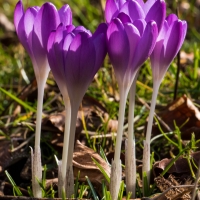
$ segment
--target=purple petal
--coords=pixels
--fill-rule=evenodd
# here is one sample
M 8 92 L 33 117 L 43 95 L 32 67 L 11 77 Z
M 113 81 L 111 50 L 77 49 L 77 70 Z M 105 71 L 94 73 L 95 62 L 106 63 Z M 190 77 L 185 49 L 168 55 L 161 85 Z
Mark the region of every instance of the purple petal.
M 134 69 L 139 68 L 146 60 L 150 55 L 151 54 L 153 49 L 155 45 L 155 44 L 158 34 L 157 26 L 155 22 L 153 21 L 149 22 L 148 22 L 146 27 L 144 33 L 139 42 L 136 50 L 135 53 L 134 57 L 133 62 Z
M 20 41 L 30 56 L 32 58 L 33 58 L 32 51 L 32 46 L 31 37 L 33 29 L 34 19 L 35 21 L 35 17 L 37 14 L 37 10 L 36 12 L 35 8 L 29 8 L 26 12 L 22 17 L 18 25 L 18 36 Z
M 41 8 L 38 13 L 35 20 L 34 27 L 34 34 L 33 40 L 34 40 L 36 36 L 38 41 L 39 40 L 42 47 L 46 48 L 47 46 L 47 44 L 48 38 L 52 30 L 55 30 L 59 24 L 60 20 L 59 21 L 59 16 L 57 10 L 53 4 L 49 3 L 45 3 Z
M 75 27 L 74 25 L 69 25 L 67 26 L 66 27 L 66 32 L 68 33 L 73 31 Z
M 97 36 L 102 33 L 106 35 L 106 34 L 108 27 L 106 23 L 101 23 L 96 30 L 93 35 L 93 38 Z
M 159 33 L 159 35 L 157 39 L 157 41 L 164 40 L 166 35 L 169 28 L 167 21 L 165 20 L 161 30 Z
M 63 67 L 65 66 L 60 66 L 57 62 L 57 58 L 55 53 L 54 44 L 56 35 L 56 31 L 53 31 L 50 35 L 48 41 L 47 48 L 48 54 L 47 52 L 48 61 L 54 77 L 59 88 L 63 96 L 65 96 L 67 94 L 67 90 L 65 81 L 65 77 L 63 71 Z M 63 53 L 61 52 L 60 52 L 61 54 Z
M 146 21 L 143 19 L 137 19 L 139 20 L 135 20 L 133 23 L 134 26 L 137 27 L 138 31 L 139 29 L 140 35 L 143 35 L 143 33 L 145 29 L 146 25 Z
M 65 37 L 64 39 L 63 46 L 64 59 L 66 59 L 67 53 L 71 44 L 71 43 L 73 40 L 75 36 L 73 33 L 68 33 Z
M 54 44 L 54 48 L 56 60 L 56 62 L 62 73 L 63 75 L 64 71 L 64 60 L 63 51 L 64 35 L 65 27 L 61 24 L 60 24 L 56 31 L 55 35 Z
M 56 59 L 54 49 L 54 45 L 53 47 L 56 33 L 56 31 L 52 31 L 49 37 L 47 47 L 47 55 L 49 64 L 51 69 L 54 75 L 54 70 L 56 73 Z
M 172 23 L 173 23 L 178 20 L 178 17 L 174 14 L 170 14 L 167 18 L 166 16 L 166 20 L 168 24 L 169 27 Z
M 91 38 L 87 33 L 83 32 L 82 32 L 78 34 L 77 34 L 72 42 L 68 51 L 66 59 L 65 72 L 68 90 L 70 98 L 79 102 L 81 101 L 86 90 L 89 84 L 92 80 L 93 79 L 93 75 L 92 73 L 94 69 L 95 65 L 96 54 L 95 53 L 95 48 L 93 42 Z
M 117 1 L 118 9 L 120 9 L 127 0 L 115 0 Z
M 164 48 L 163 47 L 164 54 L 163 52 L 164 58 L 164 64 L 167 68 L 168 67 L 174 58 L 177 54 L 180 49 L 180 48 L 182 45 L 183 41 L 185 37 L 186 31 L 186 23 L 179 20 L 177 20 L 170 26 L 168 31 L 164 40 L 163 46 Z
M 160 32 L 161 29 L 165 19 L 166 15 L 166 5 L 164 1 L 162 0 L 157 0 L 150 8 L 147 14 L 146 15 L 145 21 L 146 20 L 148 22 L 152 20 L 156 22 L 158 28 L 158 32 Z M 148 0 L 147 3 L 149 2 Z
M 18 32 L 18 26 L 21 19 L 24 14 L 24 10 L 23 5 L 21 1 L 21 0 L 16 4 L 16 6 L 14 12 L 14 23 L 16 30 L 17 34 Z
M 64 5 L 64 7 L 63 5 L 59 11 L 58 11 L 60 18 L 60 22 L 62 22 L 65 26 L 73 24 L 72 23 L 72 12 L 69 6 L 70 5 Z
M 116 17 L 117 13 L 118 15 L 118 6 L 116 2 L 116 0 L 107 0 L 106 3 L 105 10 L 105 14 L 106 22 L 109 23 L 110 23 L 113 18 Z
M 132 67 L 132 63 L 131 62 L 133 58 L 134 60 L 135 56 L 135 51 L 137 46 L 140 39 L 140 34 L 138 30 L 133 24 L 129 23 L 127 24 L 124 25 L 124 26 L 129 42 L 130 49 L 130 53 L 128 54 L 130 54 L 129 63 L 129 67 Z
M 95 32 L 92 37 L 95 48 L 96 54 L 96 61 L 95 68 L 93 73 L 95 74 L 100 67 L 105 57 L 107 52 L 106 41 L 106 37 L 107 27 L 108 29 L 107 24 L 103 23 L 101 23 L 98 27 L 96 31 Z
M 145 4 L 143 0 L 136 0 L 143 9 L 145 5 Z
M 41 8 L 38 13 L 35 19 L 33 32 L 32 33 L 32 50 L 36 61 L 38 66 L 41 68 L 43 67 L 41 66 L 46 66 L 46 55 L 47 49 L 46 51 L 47 46 L 48 38 L 51 32 L 52 31 L 56 29 L 59 23 L 59 16 L 57 11 L 54 5 L 50 3 L 45 3 Z
M 123 13 L 119 13 L 117 17 L 119 19 L 120 19 L 123 24 L 131 22 L 131 21 L 130 17 L 126 14 L 122 12 Z
M 145 12 L 145 14 L 147 14 L 153 5 L 157 0 L 147 0 L 146 3 L 145 3 L 143 8 Z
M 139 3 L 135 1 L 127 1 L 122 7 L 119 12 L 121 13 L 122 12 L 126 14 L 131 18 L 132 22 L 133 22 L 138 19 L 144 19 L 145 17 L 144 11 L 143 10 Z
M 109 26 L 107 32 L 107 44 L 108 52 L 110 59 L 115 71 L 116 76 L 118 83 L 123 81 L 125 73 L 127 69 L 129 61 L 129 54 L 130 52 L 129 43 L 126 32 L 125 33 L 124 27 L 120 20 L 116 18 L 116 19 L 113 20 Z
M 85 32 L 89 35 L 92 36 L 92 33 L 83 26 L 77 26 L 73 31 L 73 32 L 75 35 L 79 33 L 80 32 Z

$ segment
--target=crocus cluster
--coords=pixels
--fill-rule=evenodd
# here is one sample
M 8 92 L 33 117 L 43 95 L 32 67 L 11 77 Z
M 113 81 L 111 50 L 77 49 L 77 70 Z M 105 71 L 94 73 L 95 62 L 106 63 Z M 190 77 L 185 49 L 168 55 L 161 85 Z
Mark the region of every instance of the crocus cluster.
M 170 64 L 180 49 L 186 34 L 187 25 L 185 21 L 179 20 L 174 14 L 166 18 L 166 5 L 164 0 L 149 0 L 145 3 L 141 0 L 107 0 L 105 10 L 105 18 L 108 25 L 107 40 L 108 54 L 112 63 L 118 83 L 120 96 L 119 120 L 115 150 L 115 155 L 111 172 L 111 187 L 110 185 L 112 199 L 117 199 L 121 178 L 120 153 L 123 128 L 125 105 L 128 93 L 129 93 L 128 140 L 126 150 L 126 186 L 127 192 L 132 192 L 132 198 L 135 198 L 136 174 L 135 151 L 135 143 L 133 131 L 133 125 L 135 98 L 135 90 L 137 77 L 139 73 L 139 69 L 150 55 L 154 84 L 154 92 L 152 96 L 152 101 L 146 136 L 146 141 L 144 141 L 143 167 L 143 171 L 147 173 L 148 182 L 150 178 L 150 140 L 153 117 L 158 88 Z
M 127 192 L 132 192 L 132 197 L 135 197 L 136 175 L 135 152 L 135 143 L 133 131 L 133 123 L 135 99 L 135 89 L 137 77 L 140 69 L 144 62 L 150 57 L 153 74 L 154 88 L 151 107 L 146 136 L 146 141 L 144 142 L 143 169 L 147 174 L 149 181 L 150 167 L 150 144 L 151 130 L 156 99 L 159 87 L 167 69 L 181 47 L 185 37 L 187 26 L 186 22 L 178 19 L 176 15 L 172 14 L 166 17 L 166 5 L 164 0 L 149 0 L 145 3 L 141 0 L 106 0 L 105 15 L 106 23 L 101 23 L 93 34 L 82 26 L 75 27 L 72 22 L 72 13 L 68 5 L 65 5 L 58 11 L 52 3 L 46 3 L 40 7 L 31 7 L 24 11 L 21 0 L 16 5 L 14 15 L 14 22 L 19 39 L 31 58 L 38 86 L 38 101 L 36 127 L 34 155 L 32 152 L 32 173 L 33 193 L 35 197 L 41 197 L 41 190 L 37 180 L 42 180 L 40 144 L 40 139 L 42 112 L 42 106 L 45 82 L 51 69 L 58 86 L 62 94 L 66 112 L 66 119 L 62 160 L 58 163 L 59 173 L 58 177 L 59 197 L 63 197 L 64 192 L 69 198 L 73 193 L 73 183 L 74 185 L 72 163 L 75 128 L 78 109 L 83 97 L 93 78 L 102 64 L 107 52 L 114 68 L 115 74 L 119 87 L 120 100 L 118 126 L 114 159 L 112 163 L 110 187 L 111 195 L 113 200 L 117 200 L 121 179 L 121 166 L 120 155 L 126 102 L 129 93 L 129 118 L 128 139 L 126 151 L 126 184 Z

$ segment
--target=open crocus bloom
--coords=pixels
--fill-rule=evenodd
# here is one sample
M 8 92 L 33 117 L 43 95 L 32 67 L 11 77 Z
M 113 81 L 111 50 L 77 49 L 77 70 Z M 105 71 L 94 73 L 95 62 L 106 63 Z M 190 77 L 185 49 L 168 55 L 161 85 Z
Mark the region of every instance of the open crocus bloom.
M 181 47 L 185 38 L 187 29 L 187 25 L 186 21 L 183 21 L 179 20 L 175 14 L 170 14 L 166 19 L 159 35 L 154 49 L 150 57 L 152 70 L 153 74 L 153 78 L 154 82 L 161 82 L 170 64 L 177 54 Z
M 151 20 L 155 21 L 157 25 L 158 31 L 159 32 L 163 24 L 164 18 L 165 20 L 166 8 L 165 1 L 163 0 L 149 0 L 145 3 L 141 0 L 108 0 L 106 1 L 105 14 L 106 22 L 109 23 L 121 13 L 125 13 L 126 14 L 130 17 L 131 21 L 132 22 L 133 22 L 137 19 L 143 19 L 147 22 L 151 21 Z
M 62 23 L 56 31 L 52 32 L 49 38 L 48 45 L 48 57 L 50 65 L 52 71 L 59 88 L 63 94 L 67 91 L 72 105 L 75 101 L 79 105 L 89 85 L 93 79 L 95 74 L 99 69 L 104 59 L 107 52 L 106 47 L 106 36 L 107 24 L 100 24 L 96 32 L 92 35 L 90 31 L 81 26 L 74 28 L 73 26 L 69 26 L 65 27 Z
M 14 13 L 14 23 L 16 30 L 18 36 L 20 41 L 28 53 L 31 58 L 33 64 L 36 77 L 37 81 L 43 78 L 50 69 L 47 60 L 46 53 L 47 41 L 50 34 L 53 29 L 54 31 L 61 22 L 66 25 L 72 24 L 72 14 L 69 6 L 65 5 L 58 11 L 53 4 L 48 2 L 48 3 L 43 4 L 42 8 L 38 7 L 32 7 L 28 8 L 25 13 L 22 2 L 21 0 L 17 4 Z
M 140 66 L 144 63 L 151 53 L 153 49 L 158 35 L 157 26 L 155 22 L 151 21 L 147 23 L 143 20 L 136 20 L 132 24 L 128 16 L 124 14 L 120 14 L 119 18 L 115 18 L 109 25 L 107 32 L 107 40 L 108 52 L 110 59 L 115 71 L 116 78 L 120 87 L 125 87 L 130 88 L 135 75 Z

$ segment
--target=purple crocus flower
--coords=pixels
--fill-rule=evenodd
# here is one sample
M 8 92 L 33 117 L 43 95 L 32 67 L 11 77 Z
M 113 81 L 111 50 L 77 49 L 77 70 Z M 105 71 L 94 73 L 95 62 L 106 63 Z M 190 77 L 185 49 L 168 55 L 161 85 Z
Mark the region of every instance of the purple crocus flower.
M 177 54 L 181 47 L 185 38 L 187 29 L 187 23 L 184 21 L 179 20 L 176 15 L 172 14 L 167 17 L 161 30 L 158 37 L 156 44 L 152 53 L 150 57 L 153 77 L 153 92 L 152 96 L 151 105 L 148 121 L 146 136 L 146 141 L 144 141 L 143 160 L 143 171 L 147 172 L 147 175 L 149 181 L 150 179 L 150 143 L 152 126 L 154 113 L 158 91 L 163 78 L 170 64 Z
M 181 47 L 185 38 L 187 29 L 187 25 L 186 21 L 183 21 L 179 20 L 175 14 L 170 14 L 166 19 L 159 35 L 154 49 L 150 57 L 152 70 L 153 74 L 153 80 L 157 82 L 157 81 L 161 82 L 170 64 L 177 54 Z
M 108 0 L 106 1 L 105 14 L 106 22 L 109 23 L 121 13 L 123 13 L 127 14 L 130 18 L 132 22 L 133 22 L 138 19 L 143 19 L 147 22 L 151 21 L 152 20 L 156 22 L 158 28 L 158 32 L 159 32 L 163 24 L 165 18 L 166 10 L 166 5 L 164 0 L 149 0 L 145 3 L 141 0 Z
M 70 197 L 73 192 L 70 192 L 73 190 L 73 174 L 72 163 L 74 144 L 74 140 L 76 121 L 78 109 L 84 95 L 89 85 L 93 79 L 95 74 L 99 69 L 104 59 L 107 52 L 106 45 L 106 37 L 107 25 L 103 23 L 104 24 L 100 24 L 94 34 L 87 30 L 81 26 L 75 28 L 73 25 L 65 26 L 61 23 L 57 30 L 52 32 L 49 38 L 47 47 L 48 53 L 48 58 L 51 69 L 55 79 L 61 92 L 62 93 L 66 109 L 66 118 L 64 138 L 63 152 L 62 159 L 60 181 L 59 179 L 60 185 L 59 194 L 63 193 L 62 192 L 62 188 L 66 186 L 66 194 Z M 72 188 L 68 188 L 71 186 Z
M 63 95 L 67 93 L 63 91 L 67 91 L 72 104 L 75 102 L 80 104 L 83 97 L 89 85 L 93 79 L 95 74 L 99 69 L 102 63 L 107 52 L 106 47 L 106 36 L 107 25 L 103 23 L 104 24 L 100 24 L 95 33 L 93 34 L 81 26 L 77 27 L 69 26 L 66 27 L 62 24 L 58 27 L 56 31 L 52 32 L 49 38 L 48 45 L 48 57 L 50 66 L 58 86 L 61 91 Z
M 148 23 L 143 19 L 139 19 L 131 20 L 130 16 L 122 12 L 118 14 L 118 17 L 113 19 L 110 23 L 108 27 L 107 34 L 107 38 L 108 54 L 114 69 L 119 88 L 120 97 L 120 101 L 118 125 L 114 159 L 112 164 L 111 173 L 111 178 L 110 187 L 112 199 L 116 199 L 119 191 L 121 179 L 121 171 L 120 156 L 123 128 L 125 109 L 126 102 L 128 93 L 135 77 L 140 67 L 146 60 L 150 55 L 153 50 L 158 34 L 158 30 L 157 25 L 155 21 L 149 21 Z
M 38 198 L 42 197 L 42 192 L 38 180 L 41 181 L 42 177 L 41 157 L 40 144 L 41 127 L 43 98 L 44 92 L 44 88 L 48 74 L 50 70 L 47 58 L 47 44 L 48 38 L 52 30 L 56 29 L 58 25 L 62 22 L 63 24 L 68 25 L 72 23 L 72 14 L 70 9 L 68 5 L 63 6 L 60 10 L 57 10 L 54 5 L 50 3 L 46 3 L 41 7 L 32 7 L 28 8 L 25 13 L 23 6 L 22 1 L 20 0 L 17 4 L 15 8 L 14 15 L 14 23 L 18 37 L 20 41 L 28 53 L 32 61 L 37 82 L 38 86 L 38 99 L 37 110 L 36 125 L 35 142 L 34 155 L 32 151 L 32 181 L 33 195 Z
M 119 88 L 124 87 L 130 88 L 134 77 L 138 69 L 150 55 L 153 49 L 158 35 L 157 26 L 155 22 L 151 21 L 147 23 L 143 20 L 137 20 L 132 23 L 128 22 L 123 24 L 124 18 L 128 19 L 128 16 L 124 14 L 121 19 L 115 18 L 109 25 L 107 32 L 107 40 L 108 52 L 110 59 L 115 71 L 116 78 L 119 84 Z
M 37 81 L 38 80 L 43 77 L 46 72 L 50 70 L 48 64 L 46 56 L 46 52 L 47 42 L 49 36 L 52 30 L 55 30 L 61 22 L 66 25 L 72 24 L 72 15 L 70 7 L 68 5 L 64 5 L 60 10 L 57 10 L 55 6 L 51 3 L 46 3 L 41 7 L 32 7 L 28 8 L 25 13 L 22 2 L 21 0 L 17 4 L 14 13 L 14 23 L 18 37 L 20 41 L 28 53 L 32 61 Z

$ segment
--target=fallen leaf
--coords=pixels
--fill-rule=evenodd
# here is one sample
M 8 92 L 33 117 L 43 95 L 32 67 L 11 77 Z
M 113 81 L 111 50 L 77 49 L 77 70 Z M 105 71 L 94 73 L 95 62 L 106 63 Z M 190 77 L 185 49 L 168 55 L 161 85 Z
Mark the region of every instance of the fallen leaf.
M 89 149 L 91 148 L 85 146 L 78 141 L 76 143 L 74 152 L 73 157 L 74 177 L 77 177 L 78 175 L 79 170 L 80 172 L 80 176 L 79 180 L 82 181 L 86 181 L 85 176 L 88 176 L 90 181 L 96 186 L 97 186 L 98 193 L 101 193 L 102 191 L 101 187 L 102 181 L 102 180 L 106 180 L 104 176 L 99 169 L 92 159 L 93 158 L 100 164 L 108 176 L 110 177 L 110 167 L 102 157 L 92 149 Z
M 175 163 L 174 161 L 174 163 L 171 167 L 167 172 L 169 174 L 176 173 L 181 174 L 179 173 L 187 174 L 185 173 L 190 174 L 190 168 L 188 162 L 186 158 L 182 156 L 181 155 Z M 166 159 L 160 160 L 162 161 L 157 161 L 153 166 L 153 172 L 155 176 L 155 177 L 159 176 L 162 171 L 166 168 L 171 161 L 173 159 L 164 158 Z M 190 157 L 194 160 L 194 161 L 198 166 L 198 164 L 200 160 L 200 151 L 196 151 L 198 152 L 191 153 Z M 194 170 L 196 171 L 195 167 Z
M 160 190 L 162 192 L 164 192 L 169 189 L 169 191 L 165 193 L 162 197 L 162 200 L 172 199 L 176 200 L 174 199 L 190 200 L 191 198 L 190 194 L 193 189 L 194 188 L 188 187 L 184 187 L 170 188 L 174 186 L 178 186 L 182 185 L 174 178 L 176 177 L 171 174 L 167 179 L 161 176 L 156 177 L 154 180 L 157 186 Z M 160 197 L 159 200 L 161 199 Z
M 194 131 L 195 137 L 196 139 L 200 139 L 200 112 L 198 109 L 189 98 L 185 95 L 183 95 L 183 96 L 177 99 L 167 106 L 164 110 L 160 111 L 159 115 L 162 120 L 173 130 L 175 129 L 174 125 L 174 121 L 175 121 L 177 126 L 182 128 L 180 130 L 182 135 L 181 136 L 183 140 L 187 140 L 191 139 L 191 135 Z M 160 134 L 160 131 L 159 131 L 157 126 L 154 126 L 153 129 L 152 133 L 155 135 Z M 164 126 L 161 125 L 163 131 L 167 131 Z M 182 125 L 185 123 L 184 127 Z M 187 123 L 184 122 L 188 121 L 187 122 Z

